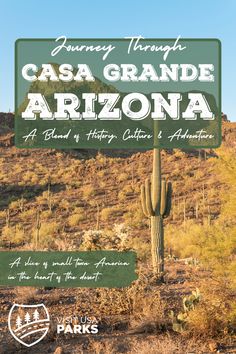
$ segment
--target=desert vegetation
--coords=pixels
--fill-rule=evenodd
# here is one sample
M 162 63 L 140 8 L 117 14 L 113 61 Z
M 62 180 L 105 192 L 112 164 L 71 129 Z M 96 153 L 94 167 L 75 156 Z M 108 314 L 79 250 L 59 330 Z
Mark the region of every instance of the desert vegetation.
M 53 320 L 59 315 L 71 315 L 75 312 L 95 316 L 99 324 L 99 334 L 95 336 L 58 336 L 52 326 L 50 333 L 38 346 L 40 351 L 54 352 L 58 348 L 66 353 L 156 353 L 161 354 L 184 353 L 235 352 L 236 306 L 235 296 L 236 282 L 236 153 L 235 146 L 236 128 L 234 123 L 224 123 L 223 145 L 220 149 L 200 151 L 161 151 L 163 181 L 172 181 L 172 208 L 168 218 L 164 220 L 165 208 L 155 216 L 145 203 L 150 187 L 149 179 L 152 173 L 152 151 L 76 151 L 42 150 L 20 150 L 2 140 L 0 160 L 0 187 L 1 191 L 0 210 L 0 246 L 2 250 L 135 250 L 137 254 L 137 267 L 138 279 L 127 288 L 115 289 L 88 289 L 76 288 L 70 289 L 0 288 L 1 316 L 1 340 L 3 344 L 2 353 L 23 352 L 7 331 L 7 315 L 12 303 L 17 302 L 26 303 L 43 302 L 49 309 Z M 165 229 L 164 238 L 164 252 L 158 255 L 165 263 L 165 269 L 161 268 L 162 282 L 157 282 L 153 267 L 151 233 L 153 217 L 160 217 Z M 143 209 L 140 198 L 141 187 L 143 191 Z M 161 183 L 166 193 L 166 183 Z M 5 136 L 5 130 L 0 133 Z

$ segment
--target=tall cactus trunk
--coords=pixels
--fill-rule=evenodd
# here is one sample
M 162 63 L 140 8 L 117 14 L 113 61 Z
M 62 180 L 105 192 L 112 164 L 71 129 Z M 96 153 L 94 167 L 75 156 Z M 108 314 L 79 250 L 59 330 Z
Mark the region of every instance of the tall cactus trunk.
M 151 246 L 152 258 L 153 272 L 161 279 L 163 278 L 164 266 L 164 240 L 163 225 L 163 221 L 162 216 L 152 216 L 151 219 Z
M 151 218 L 151 248 L 153 271 L 154 275 L 162 282 L 164 279 L 164 236 L 163 219 L 169 216 L 171 205 L 172 186 L 170 182 L 166 183 L 165 179 L 162 179 L 161 174 L 161 156 L 160 149 L 154 147 L 153 152 L 153 164 L 152 181 L 148 177 L 145 181 L 145 184 L 141 185 L 141 200 L 143 212 L 145 216 Z M 155 137 L 157 137 L 158 125 L 154 124 Z M 158 142 L 154 140 L 154 146 L 158 146 Z
M 163 233 L 163 221 L 161 215 L 159 215 L 160 206 L 161 198 L 159 197 L 161 194 L 161 158 L 160 149 L 154 148 L 153 153 L 153 164 L 152 187 L 152 202 L 153 208 L 155 215 L 151 217 L 151 228 L 152 258 L 153 268 L 154 272 L 160 276 L 163 274 L 164 268 L 164 249 L 163 240 L 164 242 Z

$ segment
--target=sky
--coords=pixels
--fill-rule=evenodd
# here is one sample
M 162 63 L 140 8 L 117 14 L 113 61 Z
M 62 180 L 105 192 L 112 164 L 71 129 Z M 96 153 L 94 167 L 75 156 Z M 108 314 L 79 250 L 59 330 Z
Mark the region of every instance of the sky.
M 19 38 L 56 38 L 62 35 L 69 37 L 80 38 L 120 38 L 141 35 L 146 38 L 175 38 L 179 35 L 183 38 L 219 38 L 222 43 L 222 109 L 231 121 L 236 121 L 236 42 L 235 38 L 236 34 L 236 0 L 170 0 L 166 1 L 152 0 L 120 0 L 115 2 L 110 0 L 82 0 L 37 0 L 1 0 L 0 5 L 1 12 L 0 31 L 1 35 L 0 44 L 0 111 L 14 111 L 14 41 Z

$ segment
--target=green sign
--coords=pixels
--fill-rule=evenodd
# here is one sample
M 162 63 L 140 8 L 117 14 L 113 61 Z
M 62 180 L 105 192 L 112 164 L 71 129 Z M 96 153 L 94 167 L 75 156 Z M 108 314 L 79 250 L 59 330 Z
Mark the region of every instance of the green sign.
M 100 287 L 125 287 L 131 284 L 131 282 L 137 279 L 137 275 L 135 272 L 136 260 L 136 256 L 135 252 L 101 251 L 79 252 L 40 252 L 24 251 L 22 252 L 0 252 L 0 285 L 7 286 L 29 286 L 40 287 L 44 286 L 53 287 L 89 287 L 93 288 Z
M 131 37 L 123 39 L 68 39 L 63 36 L 56 39 L 20 39 L 16 41 L 15 52 L 15 112 L 16 146 L 22 148 L 101 148 L 150 149 L 154 147 L 163 148 L 206 148 L 219 147 L 221 140 L 221 46 L 218 39 L 145 39 L 141 37 Z

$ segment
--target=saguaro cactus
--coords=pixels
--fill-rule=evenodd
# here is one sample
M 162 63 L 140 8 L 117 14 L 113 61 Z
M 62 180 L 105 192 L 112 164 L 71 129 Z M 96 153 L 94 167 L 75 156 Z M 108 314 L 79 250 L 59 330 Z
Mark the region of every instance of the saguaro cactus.
M 6 215 L 6 226 L 9 227 L 10 225 L 10 209 L 8 208 L 5 213 Z
M 40 230 L 41 226 L 40 215 L 40 209 L 37 210 L 36 219 L 36 223 L 35 228 L 36 226 L 35 245 L 37 251 L 38 247 L 40 239 Z
M 145 184 L 141 186 L 141 199 L 144 215 L 151 218 L 151 238 L 152 260 L 154 274 L 158 276 L 160 280 L 163 280 L 164 264 L 164 236 L 163 219 L 169 215 L 171 207 L 171 201 L 172 187 L 170 182 L 166 183 L 166 181 L 161 178 L 161 162 L 160 149 L 154 148 L 153 153 L 153 165 L 152 184 L 150 179 L 146 179 Z

